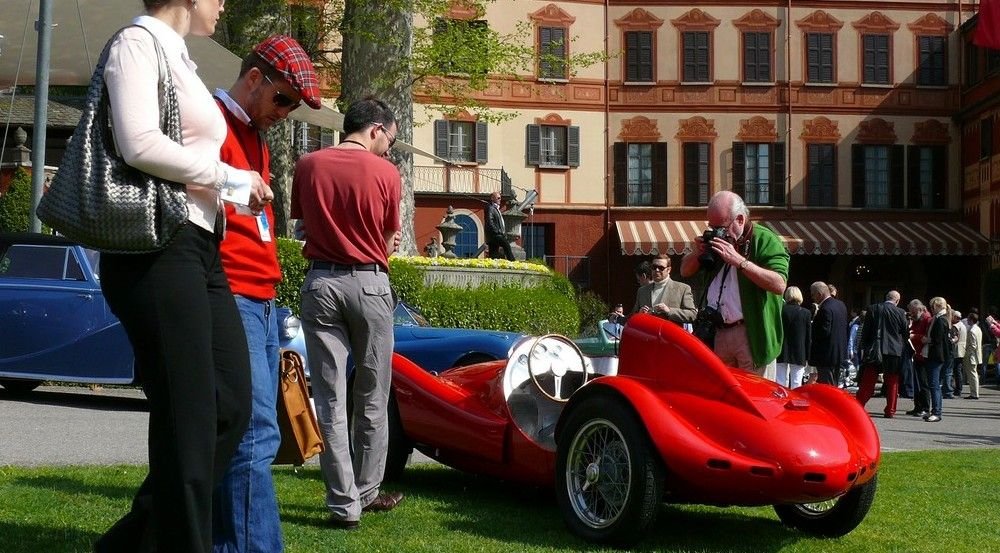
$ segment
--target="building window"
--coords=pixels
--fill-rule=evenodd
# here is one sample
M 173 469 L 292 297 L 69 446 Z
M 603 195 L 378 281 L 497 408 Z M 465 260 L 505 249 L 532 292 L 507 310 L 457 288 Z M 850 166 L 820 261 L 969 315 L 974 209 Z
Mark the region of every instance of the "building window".
M 944 209 L 946 205 L 946 196 L 948 185 L 947 150 L 946 146 L 930 145 L 908 146 L 908 207 L 912 209 Z
M 991 74 L 1000 69 L 1000 50 L 985 49 L 985 68 L 987 74 Z
M 683 33 L 683 81 L 693 83 L 705 83 L 710 82 L 710 57 L 709 32 L 703 31 L 691 31 Z
M 947 86 L 946 60 L 947 56 L 946 49 L 946 36 L 919 36 L 918 41 L 918 69 L 917 84 L 927 86 Z
M 807 83 L 835 83 L 834 70 L 835 57 L 834 52 L 834 35 L 830 33 L 806 33 L 807 49 Z
M 980 160 L 988 159 L 993 155 L 993 123 L 992 118 L 986 118 L 981 120 L 980 121 Z
M 663 143 L 619 143 L 614 144 L 614 159 L 615 204 L 623 206 L 666 206 L 666 189 L 667 145 Z
M 808 194 L 807 205 L 817 207 L 835 207 L 836 203 L 835 193 L 836 187 L 836 149 L 834 144 L 807 144 L 807 178 Z
M 904 207 L 903 196 L 905 169 L 903 162 L 904 153 L 902 145 L 857 144 L 852 147 L 852 206 L 859 207 L 881 209 L 896 209 Z
M 435 156 L 457 162 L 480 163 L 486 163 L 488 159 L 488 127 L 485 122 L 437 120 L 434 122 L 435 146 Z
M 579 127 L 555 125 L 527 125 L 527 164 L 542 167 L 578 167 L 580 162 Z
M 653 33 L 648 31 L 630 31 L 625 33 L 626 55 L 626 82 L 654 82 L 653 70 L 654 66 L 653 57 Z
M 566 71 L 568 50 L 566 41 L 567 29 L 560 27 L 539 27 L 539 77 L 545 79 L 567 79 Z
M 522 226 L 522 234 L 521 243 L 525 253 L 526 259 L 539 259 L 544 260 L 547 256 L 552 255 L 552 250 L 548 246 L 552 232 L 552 224 L 523 223 Z
M 683 144 L 684 174 L 684 206 L 707 206 L 710 190 L 710 159 L 711 143 L 702 143 L 689 142 Z
M 644 206 L 652 204 L 653 175 L 652 162 L 653 155 L 652 150 L 653 144 L 627 144 L 628 184 L 628 205 Z
M 455 240 L 456 245 L 454 251 L 455 255 L 460 258 L 467 258 L 476 257 L 480 247 L 479 227 L 470 215 L 459 214 L 454 217 L 455 223 L 462 227 Z
M 965 72 L 966 70 L 965 80 L 966 86 L 972 86 L 976 84 L 980 81 L 979 52 L 979 48 L 970 42 L 964 43 L 966 57 Z
M 862 83 L 867 84 L 890 84 L 890 58 L 889 54 L 890 44 L 890 37 L 886 34 L 863 34 L 863 60 Z
M 741 195 L 746 203 L 752 205 L 784 205 L 784 162 L 785 156 L 784 143 L 744 143 L 740 142 L 733 145 L 733 191 Z
M 743 81 L 748 82 L 772 82 L 771 43 L 771 32 L 744 32 L 743 36 L 744 46 L 744 74 Z

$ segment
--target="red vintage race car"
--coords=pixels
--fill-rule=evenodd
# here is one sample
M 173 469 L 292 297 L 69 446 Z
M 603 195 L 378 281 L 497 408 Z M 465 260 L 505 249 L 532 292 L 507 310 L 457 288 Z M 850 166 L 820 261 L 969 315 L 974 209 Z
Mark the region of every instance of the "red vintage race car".
M 880 455 L 879 435 L 871 419 L 853 398 L 835 387 L 817 384 L 791 390 L 745 371 L 725 366 L 716 355 L 680 327 L 650 315 L 635 315 L 625 327 L 618 357 L 584 357 L 574 343 L 560 336 L 528 337 L 514 347 L 510 359 L 454 369 L 433 376 L 399 355 L 393 359 L 393 393 L 390 405 L 390 449 L 386 475 L 401 472 L 413 446 L 432 458 L 457 469 L 540 486 L 554 486 L 561 511 L 571 531 L 591 541 L 623 545 L 640 538 L 651 525 L 661 502 L 751 506 L 772 505 L 783 523 L 814 535 L 835 537 L 849 533 L 864 519 L 874 499 Z

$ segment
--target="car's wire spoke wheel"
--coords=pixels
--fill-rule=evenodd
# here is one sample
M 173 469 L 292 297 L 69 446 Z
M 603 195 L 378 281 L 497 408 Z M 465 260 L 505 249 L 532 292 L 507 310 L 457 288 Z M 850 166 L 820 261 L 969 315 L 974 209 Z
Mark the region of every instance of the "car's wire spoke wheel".
M 570 449 L 567 468 L 570 472 L 568 482 L 571 504 L 578 517 L 592 528 L 604 528 L 616 521 L 621 514 L 628 499 L 631 474 L 629 453 L 620 430 L 612 423 L 604 418 L 591 421 L 574 436 Z
M 786 505 L 775 505 L 774 509 L 783 523 L 807 533 L 824 537 L 837 537 L 845 535 L 858 526 L 865 517 L 873 502 L 877 486 L 877 474 L 866 483 L 850 490 L 841 496 L 822 502 Z
M 560 433 L 557 450 L 557 497 L 566 523 L 575 533 L 591 541 L 624 545 L 638 540 L 654 521 L 663 490 L 664 470 L 658 454 L 651 446 L 644 425 L 624 400 L 602 394 L 594 394 L 572 408 Z

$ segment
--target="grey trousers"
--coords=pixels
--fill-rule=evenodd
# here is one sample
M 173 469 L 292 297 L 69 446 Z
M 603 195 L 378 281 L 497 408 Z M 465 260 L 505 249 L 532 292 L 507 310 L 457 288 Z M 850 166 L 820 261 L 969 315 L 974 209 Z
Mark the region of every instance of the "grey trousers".
M 391 379 L 391 357 L 393 349 L 393 303 L 387 274 L 383 272 L 340 270 L 309 270 L 302 288 L 301 314 L 317 416 L 326 449 L 320 456 L 321 469 L 326 485 L 326 503 L 333 517 L 340 520 L 359 520 L 362 508 L 377 497 L 384 470 L 388 443 L 387 410 Z M 353 412 L 349 418 L 347 411 L 347 382 L 352 370 L 355 374 L 353 385 Z M 353 358 L 353 370 L 348 359 L 349 352 Z

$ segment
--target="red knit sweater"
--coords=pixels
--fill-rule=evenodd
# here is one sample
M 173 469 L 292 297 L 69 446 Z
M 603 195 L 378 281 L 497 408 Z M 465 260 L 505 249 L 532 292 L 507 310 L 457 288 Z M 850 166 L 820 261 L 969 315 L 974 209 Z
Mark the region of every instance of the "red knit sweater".
M 276 298 L 275 286 L 282 278 L 277 255 L 277 245 L 273 230 L 274 216 L 270 204 L 264 208 L 272 241 L 266 242 L 262 241 L 256 216 L 237 214 L 232 204 L 225 203 L 227 222 L 225 238 L 221 245 L 222 263 L 233 293 L 259 300 L 270 300 Z M 242 122 L 217 100 L 227 123 L 228 131 L 221 149 L 221 160 L 235 168 L 259 171 L 265 182 L 270 183 L 268 148 L 257 129 Z

